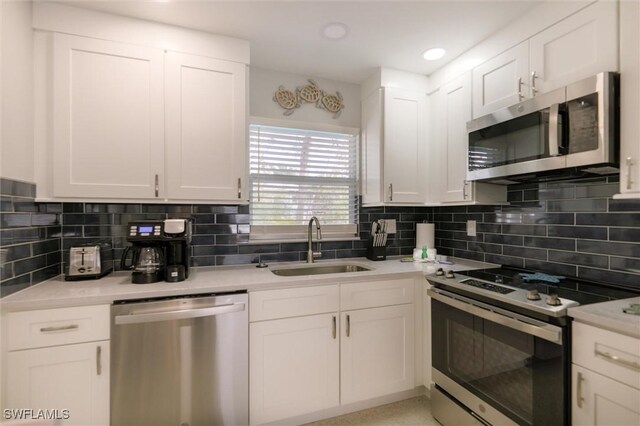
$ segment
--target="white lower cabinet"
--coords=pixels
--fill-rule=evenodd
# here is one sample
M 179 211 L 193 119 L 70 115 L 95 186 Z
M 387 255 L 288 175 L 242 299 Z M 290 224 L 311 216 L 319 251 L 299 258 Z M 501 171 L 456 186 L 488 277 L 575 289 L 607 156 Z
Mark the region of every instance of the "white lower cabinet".
M 413 304 L 400 305 L 343 312 L 341 318 L 342 329 L 341 338 L 341 401 L 344 405 L 414 388 L 414 309 Z
M 413 389 L 416 384 L 415 370 L 416 348 L 416 336 L 413 278 L 406 279 L 370 281 L 346 284 L 250 292 L 250 408 L 250 421 L 252 425 L 275 422 L 340 406 Z M 298 308 L 306 305 L 305 311 Z
M 572 373 L 572 424 L 578 426 L 594 425 L 603 426 L 636 426 L 640 424 L 640 390 L 631 387 L 605 376 L 573 364 Z
M 35 415 L 39 410 L 58 411 L 53 414 L 64 425 L 109 425 L 110 341 L 95 342 L 9 352 L 7 356 L 8 369 L 7 374 L 7 382 L 6 409 L 33 409 Z
M 3 353 L 6 359 L 3 375 L 4 392 L 2 402 L 5 416 L 9 413 L 13 420 L 19 420 L 20 414 L 10 414 L 15 410 L 33 410 L 32 415 L 40 419 L 59 420 L 59 425 L 109 425 L 110 421 L 110 305 L 105 305 L 14 312 L 7 313 L 3 320 L 6 330 L 2 346 L 8 351 Z
M 640 424 L 640 339 L 583 323 L 574 320 L 572 324 L 573 339 L 572 344 L 572 424 L 578 426 L 627 426 Z
M 333 407 L 339 405 L 339 342 L 337 334 L 337 313 L 324 314 L 259 322 L 250 324 L 250 424 L 261 424 Z

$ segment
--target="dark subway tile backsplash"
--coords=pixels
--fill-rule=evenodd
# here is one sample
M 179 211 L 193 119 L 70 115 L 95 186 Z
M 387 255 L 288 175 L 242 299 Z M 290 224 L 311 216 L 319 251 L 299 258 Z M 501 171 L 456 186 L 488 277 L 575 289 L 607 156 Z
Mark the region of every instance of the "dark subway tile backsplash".
M 322 259 L 339 259 L 365 256 L 372 220 L 396 219 L 397 233 L 389 238 L 387 255 L 411 256 L 415 241 L 416 222 L 428 221 L 436 224 L 436 247 L 441 254 L 560 274 L 640 288 L 640 200 L 613 200 L 610 195 L 617 191 L 616 179 L 604 177 L 584 181 L 510 185 L 507 191 L 511 204 L 502 206 L 360 207 L 360 240 L 314 243 L 314 250 L 322 251 Z M 0 245 L 6 255 L 3 260 L 1 288 L 3 296 L 64 272 L 70 246 L 107 238 L 113 243 L 116 270 L 126 241 L 127 225 L 130 221 L 165 219 L 169 217 L 191 217 L 195 224 L 192 245 L 192 266 L 230 265 L 268 262 L 306 261 L 308 247 L 305 242 L 249 244 L 249 206 L 136 204 L 112 203 L 34 203 L 35 186 L 2 178 Z M 477 220 L 477 236 L 467 236 L 466 220 Z
M 570 276 L 640 289 L 640 200 L 624 200 L 611 198 L 618 190 L 618 179 L 613 176 L 562 182 L 516 184 L 508 187 L 508 199 L 512 205 L 498 206 L 485 206 L 484 215 L 477 221 L 478 237 L 475 241 L 469 241 L 467 236 L 450 230 L 466 228 L 465 214 L 478 212 L 478 206 L 471 206 L 453 213 L 451 207 L 434 207 L 434 217 L 436 225 L 436 248 L 441 253 L 512 266 L 529 268 L 549 273 Z M 487 250 L 487 243 L 501 247 L 501 253 L 495 249 Z

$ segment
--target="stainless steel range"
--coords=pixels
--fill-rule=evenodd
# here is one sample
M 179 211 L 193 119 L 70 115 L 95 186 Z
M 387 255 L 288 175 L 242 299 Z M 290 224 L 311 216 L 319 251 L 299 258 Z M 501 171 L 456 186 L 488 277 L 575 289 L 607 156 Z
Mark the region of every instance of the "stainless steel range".
M 426 277 L 432 286 L 427 292 L 431 296 L 433 385 L 431 389 L 432 414 L 443 425 L 477 424 L 482 425 L 570 425 L 569 401 L 570 333 L 566 311 L 571 306 L 637 295 L 634 291 L 560 277 L 545 276 L 507 267 L 467 272 L 462 274 L 444 273 Z

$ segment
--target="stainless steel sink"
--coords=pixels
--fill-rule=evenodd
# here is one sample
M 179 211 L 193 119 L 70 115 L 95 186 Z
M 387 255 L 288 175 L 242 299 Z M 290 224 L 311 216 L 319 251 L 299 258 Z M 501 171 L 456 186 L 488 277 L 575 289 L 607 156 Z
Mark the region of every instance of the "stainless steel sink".
M 325 265 L 319 264 L 315 264 L 311 266 L 297 267 L 287 267 L 275 269 L 271 269 L 271 272 L 280 276 L 295 276 L 316 275 L 323 274 L 344 273 L 368 271 L 372 269 L 370 268 L 355 264 L 346 263 L 348 264 L 329 264 Z

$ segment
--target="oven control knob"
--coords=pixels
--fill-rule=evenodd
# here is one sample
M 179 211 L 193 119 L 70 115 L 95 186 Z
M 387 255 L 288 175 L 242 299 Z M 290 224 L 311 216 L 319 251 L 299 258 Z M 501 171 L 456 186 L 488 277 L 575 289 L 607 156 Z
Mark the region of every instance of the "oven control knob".
M 558 306 L 562 304 L 557 294 L 550 294 L 546 299 L 546 304 L 549 305 L 554 306 Z
M 442 276 L 444 275 L 444 271 L 443 268 L 438 268 L 436 271 L 436 276 Z
M 449 270 L 445 272 L 447 273 L 446 274 L 445 277 L 448 278 L 455 278 L 454 272 L 450 270 Z
M 537 301 L 535 300 L 540 300 L 541 298 L 537 289 L 533 289 L 528 291 L 526 296 L 528 300 Z

